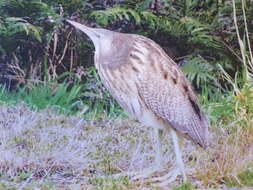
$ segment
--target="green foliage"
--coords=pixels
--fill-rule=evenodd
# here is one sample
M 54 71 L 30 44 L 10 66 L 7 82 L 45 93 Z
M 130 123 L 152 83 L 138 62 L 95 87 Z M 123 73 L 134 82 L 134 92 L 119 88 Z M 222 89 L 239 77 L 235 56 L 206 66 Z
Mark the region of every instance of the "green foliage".
M 212 64 L 199 55 L 200 56 L 189 57 L 184 60 L 182 67 L 181 67 L 183 72 L 185 73 L 189 80 L 195 84 L 196 89 L 200 90 L 204 92 L 207 92 L 208 94 L 217 93 L 220 91 L 218 90 L 223 90 L 222 86 L 220 85 L 218 80 L 219 76 L 219 68 L 214 64 Z
M 96 116 L 98 117 L 101 116 L 106 115 L 109 117 L 114 117 L 122 114 L 122 110 L 114 99 L 110 95 L 107 90 L 103 87 L 102 83 L 94 67 L 86 73 L 86 82 L 83 84 L 79 79 L 72 75 L 70 75 L 69 82 L 65 81 L 61 83 L 53 82 L 54 81 L 40 84 L 41 83 L 30 86 L 19 87 L 15 92 L 8 92 L 5 86 L 1 86 L 0 91 L 0 102 L 8 102 L 12 104 L 16 104 L 18 102 L 24 102 L 29 105 L 34 109 L 44 109 L 50 107 L 57 109 L 60 113 L 71 114 L 75 114 L 89 118 Z M 57 79 L 65 76 L 63 75 Z M 69 75 L 68 73 L 64 75 Z
M 22 101 L 26 103 L 36 109 L 44 109 L 50 106 L 55 108 L 62 112 L 67 114 L 70 113 L 75 113 L 80 110 L 78 109 L 83 105 L 81 99 L 80 101 L 81 91 L 81 85 L 74 85 L 72 88 L 70 84 L 65 83 L 61 83 L 61 84 L 54 86 L 53 84 L 44 84 L 32 87 L 32 88 L 25 87 L 21 88 L 19 88 L 17 93 L 10 93 L 6 92 L 4 88 L 2 87 L 0 96 L 0 100 L 3 101 L 14 103 Z
M 64 10 L 63 14 L 67 15 L 65 16 L 71 15 L 75 13 L 83 11 L 83 12 L 87 11 L 86 8 L 86 6 L 89 6 L 88 0 L 70 0 L 72 1 L 66 0 L 44 0 L 43 2 L 57 9 L 60 8 L 61 5 L 63 10 Z
M 236 96 L 234 91 L 226 92 L 217 97 L 217 96 L 212 97 L 209 101 L 210 102 L 205 102 L 206 104 L 207 109 L 209 113 L 210 120 L 214 123 L 215 126 L 221 126 L 231 132 L 232 131 L 236 131 L 238 126 L 242 126 L 244 128 L 252 128 L 253 108 L 252 110 L 253 100 L 253 85 L 249 85 L 251 86 L 245 86 L 239 90 L 237 95 Z M 231 121 L 233 121 L 233 125 L 231 127 Z
M 21 18 L 15 17 L 7 17 L 7 18 L 0 20 L 1 29 L 0 33 L 1 39 L 0 43 L 2 46 L 2 48 L 4 48 L 8 46 L 8 43 L 10 43 L 9 39 L 6 39 L 6 37 L 12 38 L 15 34 L 16 37 L 21 36 L 19 37 L 24 37 L 24 35 L 29 36 L 31 36 L 38 40 L 40 43 L 41 41 L 41 34 L 42 32 L 40 27 L 37 27 L 29 23 L 25 20 Z
M 34 20 L 42 19 L 48 16 L 55 16 L 55 14 L 53 10 L 45 3 L 34 0 L 22 1 L 18 0 L 14 0 L 6 1 L 8 0 L 3 0 L 0 4 L 1 9 L 0 11 L 2 15 L 7 16 L 11 15 L 14 17 L 29 17 L 29 19 Z
M 109 21 L 112 22 L 114 22 L 120 20 L 120 21 L 124 20 L 131 21 L 132 18 L 136 23 L 136 24 L 140 24 L 141 23 L 141 19 L 140 14 L 136 11 L 132 9 L 127 9 L 118 7 L 103 11 L 102 10 L 98 11 L 95 11 L 90 15 L 93 16 L 97 19 L 98 23 L 105 26 L 108 25 Z
M 244 25 L 246 34 L 244 42 L 241 38 L 239 32 L 239 28 L 238 21 L 236 15 L 236 10 L 235 1 L 233 1 L 234 7 L 233 5 L 234 15 L 234 21 L 237 35 L 237 39 L 239 44 L 241 53 L 242 71 L 237 75 L 236 75 L 234 79 L 221 67 L 222 72 L 225 79 L 233 88 L 223 99 L 218 105 L 217 107 L 214 107 L 214 113 L 216 113 L 216 118 L 222 120 L 225 124 L 229 124 L 232 119 L 236 125 L 243 126 L 247 128 L 252 128 L 252 124 L 251 124 L 253 116 L 253 111 L 252 107 L 253 103 L 253 77 L 251 73 L 252 71 L 253 57 L 251 52 L 244 51 L 247 49 L 251 49 L 251 45 L 249 39 L 249 34 L 247 33 L 248 29 L 246 24 Z M 246 23 L 246 18 L 244 15 L 244 23 Z M 244 9 L 242 3 L 242 7 L 244 11 Z M 248 40 L 248 43 L 245 41 Z
M 42 35 L 43 29 L 41 25 L 41 21 L 46 18 L 50 16 L 56 18 L 56 14 L 53 9 L 52 9 L 46 4 L 42 2 L 39 2 L 35 0 L 24 1 L 14 0 L 9 1 L 3 0 L 0 4 L 0 12 L 2 16 L 0 19 L 0 36 L 3 41 L 6 37 L 11 39 L 2 45 L 3 50 L 10 42 L 10 40 L 20 41 L 26 37 L 24 36 L 29 36 L 33 37 L 41 42 Z
M 47 52 L 46 53 L 47 40 L 48 36 L 53 35 L 54 27 L 58 26 L 57 18 L 59 17 L 54 11 L 54 10 L 45 3 L 34 0 L 24 1 L 17 0 L 5 1 L 6 0 L 0 2 L 0 14 L 1 12 L 0 22 L 0 82 L 5 81 L 11 81 L 10 84 L 14 88 L 16 84 L 23 84 L 28 79 L 40 79 L 41 75 L 43 78 L 43 73 L 41 73 L 42 65 Z M 55 19 L 55 22 L 46 21 L 51 19 Z

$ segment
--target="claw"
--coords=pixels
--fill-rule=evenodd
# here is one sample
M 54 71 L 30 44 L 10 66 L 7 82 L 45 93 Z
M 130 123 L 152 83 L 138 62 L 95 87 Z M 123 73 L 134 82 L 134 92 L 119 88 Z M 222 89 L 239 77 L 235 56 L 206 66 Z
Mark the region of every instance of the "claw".
M 137 180 L 144 179 L 149 177 L 153 177 L 151 176 L 153 175 L 157 172 L 161 172 L 164 170 L 159 167 L 150 167 L 152 168 L 148 168 L 136 175 L 131 178 L 133 180 Z
M 181 173 L 179 168 L 177 168 L 169 172 L 165 175 L 160 177 L 156 177 L 152 179 L 152 182 L 161 182 L 154 185 L 157 185 L 155 186 L 162 187 L 166 186 L 176 180 L 177 178 Z
M 120 177 L 124 177 L 128 176 L 131 180 L 136 181 L 136 180 L 140 180 L 144 179 L 143 180 L 150 177 L 154 176 L 154 174 L 158 172 L 162 172 L 166 169 L 162 169 L 159 167 L 152 167 L 148 168 L 138 172 L 139 171 L 135 172 L 125 172 L 113 175 L 113 177 L 117 178 Z

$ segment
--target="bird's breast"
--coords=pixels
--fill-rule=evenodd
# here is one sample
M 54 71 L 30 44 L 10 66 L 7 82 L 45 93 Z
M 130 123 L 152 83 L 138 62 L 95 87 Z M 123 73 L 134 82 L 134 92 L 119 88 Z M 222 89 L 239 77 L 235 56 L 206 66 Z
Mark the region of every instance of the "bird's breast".
M 95 65 L 97 69 L 102 81 L 104 85 L 113 97 L 126 112 L 141 121 L 142 123 L 148 121 L 149 125 L 152 123 L 149 119 L 155 118 L 154 113 L 147 108 L 145 103 L 139 93 L 139 89 L 142 82 L 145 82 L 145 76 L 151 76 L 157 69 L 152 67 L 156 66 L 155 65 L 153 60 L 156 59 L 156 56 L 152 55 L 149 47 L 140 45 L 139 43 L 133 43 L 133 45 L 129 51 L 125 52 L 124 56 L 120 56 L 114 55 L 110 58 L 105 59 L 98 54 L 95 54 Z
M 103 83 L 106 88 L 110 93 L 113 97 L 119 104 L 129 115 L 133 116 L 138 119 L 142 114 L 142 106 L 143 108 L 142 102 L 139 96 L 138 95 L 138 87 L 137 89 L 138 74 L 135 72 L 138 72 L 138 68 L 133 66 L 130 64 L 125 64 L 120 66 L 115 69 L 108 67 L 104 64 L 99 63 L 95 63 L 96 67 Z

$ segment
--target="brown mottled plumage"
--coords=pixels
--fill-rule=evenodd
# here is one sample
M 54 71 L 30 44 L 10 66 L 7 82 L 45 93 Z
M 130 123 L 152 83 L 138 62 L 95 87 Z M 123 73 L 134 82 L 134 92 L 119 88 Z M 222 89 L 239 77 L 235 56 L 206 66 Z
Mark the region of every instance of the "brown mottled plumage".
M 118 50 L 107 57 L 106 61 L 95 59 L 95 63 L 103 82 L 112 95 L 127 112 L 131 114 L 144 123 L 145 116 L 144 112 L 149 112 L 159 119 L 164 127 L 172 127 L 178 132 L 188 137 L 201 146 L 206 147 L 207 141 L 207 136 L 206 138 L 208 124 L 204 115 L 201 110 L 197 101 L 197 98 L 185 76 L 180 70 L 173 60 L 169 58 L 166 53 L 153 41 L 140 35 L 115 33 L 112 49 Z M 127 46 L 124 45 L 127 41 Z
M 203 147 L 207 147 L 207 140 L 208 122 L 200 107 L 195 94 L 191 86 L 184 75 L 174 61 L 164 52 L 162 48 L 153 41 L 143 36 L 132 34 L 124 34 L 103 29 L 93 29 L 72 21 L 67 21 L 84 32 L 91 38 L 95 46 L 95 65 L 104 84 L 111 94 L 124 109 L 128 113 L 136 117 L 139 121 L 148 126 L 161 129 L 170 129 L 171 127 L 178 133 L 187 137 L 196 143 Z

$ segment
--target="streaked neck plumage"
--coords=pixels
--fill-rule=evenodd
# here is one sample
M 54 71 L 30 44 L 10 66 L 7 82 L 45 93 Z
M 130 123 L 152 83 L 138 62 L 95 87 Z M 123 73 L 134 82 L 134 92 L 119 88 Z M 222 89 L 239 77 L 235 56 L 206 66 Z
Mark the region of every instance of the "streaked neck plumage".
M 85 33 L 92 41 L 95 47 L 95 54 L 96 56 L 100 56 L 102 54 L 106 55 L 110 53 L 110 51 L 112 48 L 112 44 L 114 33 L 115 32 L 104 29 L 91 28 L 81 24 L 73 21 L 67 20 L 70 24 L 74 26 L 78 29 Z

